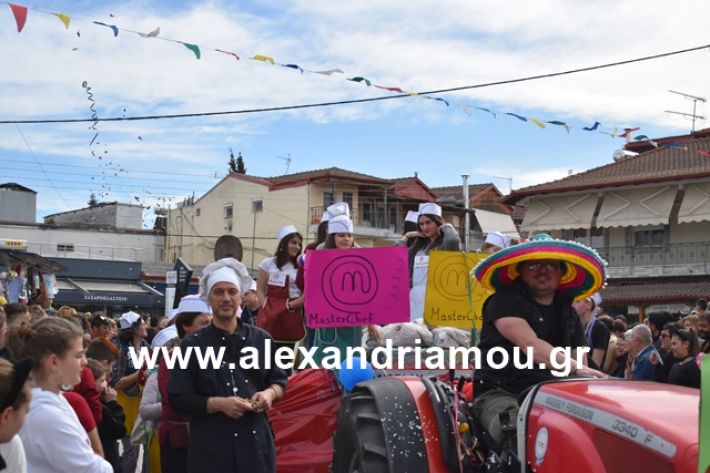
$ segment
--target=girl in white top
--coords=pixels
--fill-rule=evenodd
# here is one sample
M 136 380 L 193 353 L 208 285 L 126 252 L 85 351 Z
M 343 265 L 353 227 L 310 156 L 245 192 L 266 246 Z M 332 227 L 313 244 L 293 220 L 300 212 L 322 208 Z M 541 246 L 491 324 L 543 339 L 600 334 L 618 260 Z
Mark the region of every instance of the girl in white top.
M 264 329 L 271 334 L 275 342 L 294 343 L 304 338 L 305 330 L 300 312 L 303 306 L 303 295 L 296 283 L 297 273 L 297 259 L 301 252 L 303 238 L 293 225 L 288 225 L 280 228 L 277 234 L 278 246 L 274 257 L 268 258 L 262 261 L 259 266 L 260 270 L 257 281 L 257 295 L 262 308 L 257 318 L 257 326 Z M 295 311 L 300 315 L 300 327 L 296 320 Z
M 410 277 L 410 317 L 411 321 L 423 319 L 429 255 L 432 250 L 447 250 L 460 251 L 460 240 L 456 231 L 451 224 L 445 223 L 442 217 L 442 210 L 439 205 L 432 203 L 426 203 L 419 206 L 418 225 L 420 230 L 407 232 L 398 245 L 407 246 L 408 250 Z
M 32 365 L 31 360 L 15 363 L 0 357 L 0 470 L 19 473 L 27 473 L 27 462 L 22 442 L 17 434 L 24 422 L 30 405 L 31 389 L 27 381 Z M 4 351 L 0 352 L 0 356 L 5 355 Z
M 32 376 L 35 386 L 32 390 L 32 400 L 25 424 L 19 432 L 27 457 L 28 470 L 33 473 L 112 473 L 113 469 L 109 463 L 92 451 L 89 439 L 73 410 L 62 394 L 61 386 L 74 386 L 80 382 L 81 371 L 86 362 L 82 341 L 82 330 L 70 321 L 49 316 L 30 326 L 25 324 L 12 328 L 10 338 L 14 347 L 13 351 L 19 357 L 33 360 Z

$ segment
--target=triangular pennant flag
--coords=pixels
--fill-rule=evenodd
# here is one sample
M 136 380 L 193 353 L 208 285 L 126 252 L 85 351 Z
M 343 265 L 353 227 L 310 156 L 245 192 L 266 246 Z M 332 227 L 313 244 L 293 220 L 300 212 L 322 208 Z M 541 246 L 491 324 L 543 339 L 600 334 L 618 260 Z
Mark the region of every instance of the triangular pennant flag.
M 442 98 L 436 97 L 426 97 L 433 100 L 440 101 L 446 104 L 447 107 L 450 106 L 449 102 Z
M 281 64 L 282 67 L 291 68 L 297 70 L 299 70 L 303 75 L 304 71 L 300 66 L 299 66 L 295 64 Z
M 633 138 L 636 141 L 648 141 L 651 139 L 646 135 L 638 135 Z
M 543 129 L 547 127 L 545 125 L 543 122 L 533 118 L 528 117 L 528 120 L 533 123 L 539 127 Z
M 61 20 L 67 30 L 69 28 L 71 19 L 68 15 L 60 13 L 52 13 Z
M 107 27 L 112 29 L 114 37 L 117 37 L 119 33 L 119 32 L 118 28 L 114 25 L 111 25 L 104 23 L 96 21 L 95 21 L 92 23 L 102 26 Z
M 476 109 L 487 112 L 493 115 L 495 119 L 496 117 L 497 119 L 497 114 L 489 109 L 481 107 L 475 107 L 475 109 Z
M 240 59 L 240 58 L 236 53 L 219 49 L 215 49 L 215 51 L 230 55 L 233 56 L 238 62 Z
M 146 34 L 142 33 L 138 33 L 141 37 L 146 38 L 153 38 L 158 37 L 158 36 L 160 33 L 160 27 L 157 27 L 157 28 L 150 32 Z
M 624 138 L 630 137 L 631 133 L 640 129 L 639 127 L 634 127 L 636 128 L 625 128 L 623 133 L 619 135 L 617 137 Z
M 250 58 L 250 59 L 258 61 L 272 63 L 270 64 L 275 65 L 275 61 L 272 57 L 258 54 L 254 56 Z
M 547 121 L 548 124 L 551 124 L 561 126 L 565 126 L 566 124 L 565 122 L 557 121 Z
M 338 68 L 334 69 L 332 69 L 320 71 L 313 71 L 318 74 L 330 76 L 331 75 L 334 73 L 343 73 L 345 72 Z
M 511 112 L 507 112 L 504 114 L 509 115 L 515 117 L 522 121 L 527 122 L 528 120 L 527 118 L 516 114 Z
M 594 131 L 598 129 L 601 124 L 600 122 L 596 121 L 595 122 L 592 127 L 583 127 L 584 130 L 589 131 Z
M 193 52 L 198 60 L 201 58 L 201 53 L 199 47 L 197 46 L 199 45 L 182 42 L 183 45 L 187 48 Z
M 397 87 L 389 87 L 373 84 L 373 86 L 379 89 L 386 90 L 393 92 L 404 93 L 404 92 L 401 88 Z
M 357 82 L 364 82 L 368 87 L 371 86 L 371 81 L 365 78 L 360 76 L 357 76 L 346 80 Z
M 26 7 L 10 3 L 7 3 L 11 9 L 15 19 L 17 25 L 18 33 L 22 31 L 26 22 L 28 9 Z

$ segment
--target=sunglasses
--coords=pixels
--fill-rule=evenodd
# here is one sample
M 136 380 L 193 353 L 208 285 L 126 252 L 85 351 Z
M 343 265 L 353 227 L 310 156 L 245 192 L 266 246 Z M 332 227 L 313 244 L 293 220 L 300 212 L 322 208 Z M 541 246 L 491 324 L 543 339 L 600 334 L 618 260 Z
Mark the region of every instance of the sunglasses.
M 551 272 L 559 271 L 561 266 L 557 263 L 525 263 L 524 268 L 530 271 L 537 271 L 543 268 Z

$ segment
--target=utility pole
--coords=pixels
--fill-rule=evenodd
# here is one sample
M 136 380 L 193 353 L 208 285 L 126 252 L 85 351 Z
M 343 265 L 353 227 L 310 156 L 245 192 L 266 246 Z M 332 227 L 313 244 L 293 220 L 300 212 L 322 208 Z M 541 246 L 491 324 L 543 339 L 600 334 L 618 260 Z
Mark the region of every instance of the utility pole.
M 697 108 L 697 102 L 706 102 L 705 98 L 695 96 L 681 92 L 676 91 L 672 90 L 668 90 L 668 92 L 679 95 L 689 100 L 693 101 L 693 110 L 692 114 L 684 113 L 675 111 L 665 110 L 666 113 L 669 113 L 683 116 L 685 118 L 690 118 L 692 122 L 691 133 L 694 133 L 695 129 L 695 125 L 696 119 L 704 120 L 706 118 L 702 116 L 696 114 Z
M 463 188 L 463 196 L 465 213 L 464 216 L 464 249 L 467 253 L 469 251 L 470 235 L 470 216 L 469 212 L 470 204 L 468 180 L 470 176 L 467 174 L 462 174 Z

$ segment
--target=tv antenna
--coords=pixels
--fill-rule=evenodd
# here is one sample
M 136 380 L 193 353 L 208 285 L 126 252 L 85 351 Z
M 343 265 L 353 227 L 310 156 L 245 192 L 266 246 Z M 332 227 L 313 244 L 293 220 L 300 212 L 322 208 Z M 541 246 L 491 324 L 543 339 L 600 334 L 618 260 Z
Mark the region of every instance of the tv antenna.
M 664 112 L 668 113 L 680 115 L 686 118 L 690 118 L 692 121 L 691 133 L 694 133 L 695 129 L 695 125 L 696 119 L 704 120 L 705 117 L 696 114 L 697 102 L 706 102 L 705 98 L 695 96 L 681 92 L 676 91 L 672 90 L 668 90 L 668 92 L 676 94 L 682 96 L 688 100 L 693 101 L 693 110 L 692 114 L 673 111 L 667 110 Z
M 509 194 L 512 193 L 512 184 L 513 178 L 508 176 L 490 176 L 490 177 L 507 181 L 509 189 Z
M 290 153 L 287 154 L 288 157 L 278 156 L 274 156 L 277 158 L 284 160 L 286 163 L 286 169 L 285 174 L 288 174 L 290 166 L 292 159 L 290 155 Z

